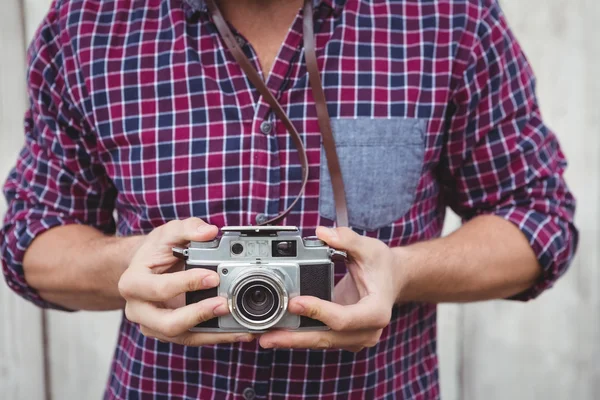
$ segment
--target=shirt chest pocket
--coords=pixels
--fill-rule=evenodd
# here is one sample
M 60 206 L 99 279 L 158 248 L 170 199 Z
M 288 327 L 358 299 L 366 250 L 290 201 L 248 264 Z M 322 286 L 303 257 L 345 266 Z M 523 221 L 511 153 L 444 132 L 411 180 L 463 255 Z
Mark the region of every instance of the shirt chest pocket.
M 357 119 L 331 119 L 336 145 L 345 187 L 350 226 L 372 231 L 389 225 L 403 216 L 411 208 L 422 172 L 424 153 L 424 139 L 426 124 L 424 120 L 399 118 L 383 119 L 361 118 Z M 327 219 L 335 220 L 335 206 L 325 152 L 321 148 L 319 213 Z

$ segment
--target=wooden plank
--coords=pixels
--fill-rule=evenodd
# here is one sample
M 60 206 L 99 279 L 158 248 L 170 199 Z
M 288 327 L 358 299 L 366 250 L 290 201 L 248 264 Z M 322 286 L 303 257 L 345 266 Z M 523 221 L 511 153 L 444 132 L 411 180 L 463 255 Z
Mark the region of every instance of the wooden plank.
M 20 298 L 10 291 L 3 282 L 0 286 L 0 348 L 0 397 L 8 399 L 43 399 L 45 394 L 40 310 Z M 23 114 L 26 106 L 25 85 L 25 66 L 23 48 L 23 35 L 21 7 L 19 0 L 8 0 L 3 3 L 3 11 L 0 15 L 0 52 L 4 60 L 0 63 L 0 137 L 0 176 L 3 181 L 14 163 L 23 140 Z M 6 212 L 6 203 L 0 200 L 0 216 Z
M 24 26 L 25 38 L 26 44 L 30 44 L 29 43 L 33 37 L 35 32 L 43 19 L 47 13 L 48 9 L 52 2 L 52 0 L 21 0 L 21 2 L 25 11 L 25 22 Z
M 0 328 L 0 391 L 2 398 L 18 400 L 35 399 L 44 399 L 45 393 L 41 329 L 41 311 L 34 306 L 21 299 L 9 290 L 7 286 L 3 284 L 0 288 L 0 317 L 2 321 Z
M 107 382 L 110 365 L 116 344 L 118 330 L 122 312 L 83 312 L 72 314 L 50 311 L 48 315 L 50 344 L 52 399 L 96 399 L 101 398 Z
M 532 303 L 493 302 L 466 306 L 464 318 L 463 361 L 464 378 L 462 382 L 465 399 L 596 399 L 600 390 L 600 340 L 600 308 L 598 260 L 598 234 L 600 183 L 600 133 L 598 128 L 600 96 L 600 83 L 597 78 L 600 62 L 598 47 L 600 9 L 594 1 L 565 2 L 558 0 L 503 0 L 503 5 L 509 21 L 527 54 L 538 76 L 538 93 L 545 120 L 558 133 L 563 149 L 571 162 L 566 178 L 578 199 L 577 223 L 581 234 L 578 255 L 569 273 L 554 288 Z
M 462 345 L 462 338 L 463 318 L 464 312 L 461 305 L 451 304 L 443 304 L 438 307 L 437 329 L 438 335 L 438 352 L 440 376 L 440 386 L 442 399 L 447 400 L 462 400 L 462 388 L 460 384 Z M 460 225 L 460 218 L 449 210 L 444 223 L 444 236 L 457 229 Z

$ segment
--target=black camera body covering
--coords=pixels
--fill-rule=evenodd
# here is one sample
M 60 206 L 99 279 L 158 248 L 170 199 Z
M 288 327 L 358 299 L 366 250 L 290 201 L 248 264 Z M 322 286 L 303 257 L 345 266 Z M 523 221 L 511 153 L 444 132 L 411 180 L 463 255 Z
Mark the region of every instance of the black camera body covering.
M 223 236 L 210 242 L 192 242 L 188 249 L 173 248 L 174 255 L 186 260 L 185 269 L 203 268 L 218 272 L 220 279 L 219 287 L 211 289 L 186 293 L 186 304 L 192 304 L 211 297 L 220 296 L 227 298 L 230 314 L 207 321 L 196 326 L 192 331 L 203 332 L 262 332 L 272 329 L 301 330 L 318 330 L 329 329 L 322 322 L 288 313 L 287 308 L 289 300 L 297 296 L 314 296 L 328 301 L 332 300 L 334 281 L 334 257 L 346 257 L 345 253 L 330 248 L 322 241 L 315 237 L 302 238 L 297 227 L 268 226 L 264 227 L 227 227 L 222 229 Z

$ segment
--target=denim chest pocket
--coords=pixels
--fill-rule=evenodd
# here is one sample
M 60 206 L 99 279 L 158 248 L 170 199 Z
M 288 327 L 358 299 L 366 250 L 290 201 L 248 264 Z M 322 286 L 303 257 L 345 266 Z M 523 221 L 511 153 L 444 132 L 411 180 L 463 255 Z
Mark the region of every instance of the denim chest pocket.
M 372 231 L 389 225 L 403 216 L 411 208 L 422 172 L 425 147 L 424 140 L 426 120 L 401 118 L 387 119 L 357 118 L 359 119 L 332 119 L 331 122 L 344 183 L 347 201 L 349 222 L 352 227 Z M 335 219 L 335 205 L 326 156 L 323 148 L 321 148 L 319 214 L 328 219 Z

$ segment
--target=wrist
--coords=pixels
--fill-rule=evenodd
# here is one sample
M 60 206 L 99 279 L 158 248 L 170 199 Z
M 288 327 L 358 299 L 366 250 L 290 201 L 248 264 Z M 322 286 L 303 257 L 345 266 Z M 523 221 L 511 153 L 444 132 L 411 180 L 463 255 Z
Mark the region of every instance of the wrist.
M 89 290 L 100 295 L 118 298 L 122 298 L 118 291 L 118 282 L 121 276 L 129 266 L 133 257 L 143 242 L 144 236 L 117 237 L 113 236 L 106 236 L 95 243 L 93 248 L 89 249 L 91 253 L 94 252 L 106 260 L 108 264 L 99 264 L 96 271 L 89 275 L 92 279 Z M 99 277 L 104 277 L 104 279 L 99 279 Z
M 414 286 L 416 271 L 418 267 L 416 249 L 412 246 L 404 246 L 402 247 L 396 247 L 391 249 L 393 256 L 394 264 L 392 270 L 397 294 L 396 301 L 397 304 L 414 301 L 414 296 L 411 294 Z
M 128 268 L 137 252 L 138 252 L 145 240 L 146 236 L 142 235 L 134 236 L 125 238 L 122 243 L 124 251 L 123 252 L 124 255 L 123 260 L 123 272 Z

